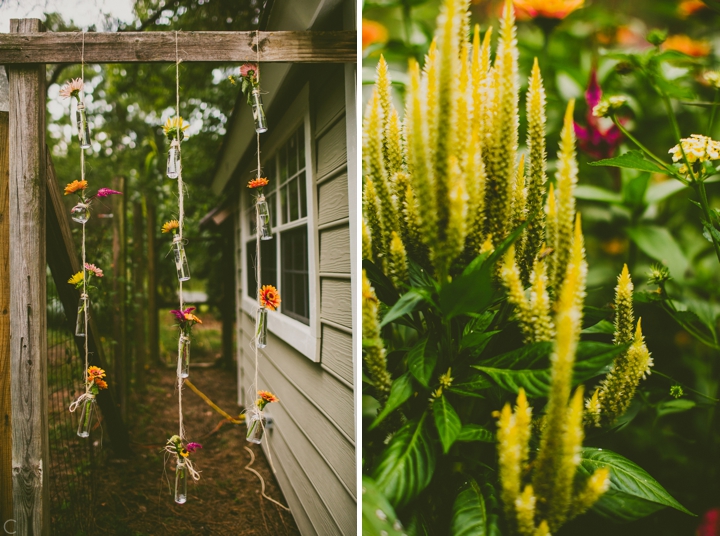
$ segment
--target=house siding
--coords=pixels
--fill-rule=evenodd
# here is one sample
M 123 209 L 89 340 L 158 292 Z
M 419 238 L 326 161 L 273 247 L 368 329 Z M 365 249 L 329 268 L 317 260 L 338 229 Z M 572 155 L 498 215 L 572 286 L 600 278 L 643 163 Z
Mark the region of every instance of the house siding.
M 356 471 L 354 393 L 353 389 L 350 239 L 348 196 L 344 71 L 343 66 L 327 66 L 322 75 L 310 81 L 309 107 L 312 136 L 312 176 L 315 195 L 315 225 L 308 230 L 315 235 L 316 252 L 309 260 L 316 263 L 317 292 L 314 296 L 320 359 L 317 364 L 269 331 L 267 347 L 258 351 L 258 385 L 276 394 L 281 401 L 265 409 L 275 421 L 267 433 L 269 438 L 269 456 L 284 494 L 302 535 L 356 535 Z M 252 403 L 251 387 L 255 376 L 255 355 L 250 345 L 253 333 L 253 319 L 241 306 L 243 299 L 243 263 L 238 260 L 236 280 L 238 312 L 237 332 L 239 397 L 242 404 Z M 241 260 L 243 215 L 242 207 L 238 207 L 236 255 Z

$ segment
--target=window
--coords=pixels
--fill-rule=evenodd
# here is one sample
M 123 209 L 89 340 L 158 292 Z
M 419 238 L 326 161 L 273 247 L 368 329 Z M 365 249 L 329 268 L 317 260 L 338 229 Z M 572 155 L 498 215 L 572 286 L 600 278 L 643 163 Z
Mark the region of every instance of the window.
M 270 209 L 273 239 L 261 242 L 262 267 L 262 284 L 270 284 L 277 287 L 282 298 L 279 312 L 309 326 L 310 320 L 308 246 L 308 217 L 304 123 L 263 164 L 263 173 L 271 182 L 265 189 L 265 196 Z M 246 217 L 248 232 L 246 236 L 247 294 L 253 300 L 256 286 L 255 245 L 255 211 L 253 195 L 246 195 Z

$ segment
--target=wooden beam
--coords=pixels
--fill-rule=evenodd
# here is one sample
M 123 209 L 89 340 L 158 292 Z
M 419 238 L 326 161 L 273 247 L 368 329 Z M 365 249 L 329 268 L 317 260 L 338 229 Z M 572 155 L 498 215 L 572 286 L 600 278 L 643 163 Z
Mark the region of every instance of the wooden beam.
M 151 366 L 156 366 L 160 364 L 159 339 L 159 323 L 157 301 L 157 254 L 156 247 L 157 219 L 155 201 L 151 196 L 146 197 L 147 219 L 147 226 L 146 230 L 147 236 L 147 290 L 148 338 L 148 345 L 150 362 Z
M 84 63 L 176 62 L 176 38 L 179 57 L 184 62 L 242 62 L 257 61 L 256 32 L 176 32 L 129 32 L 103 33 L 89 32 L 84 34 Z M 306 63 L 357 63 L 357 31 L 278 31 L 274 32 L 259 32 L 260 44 L 259 62 Z M 0 34 L 0 64 L 37 63 L 45 64 L 66 63 L 80 63 L 83 57 L 83 34 L 79 32 L 57 32 L 59 33 Z
M 50 154 L 48 149 L 47 154 L 47 193 L 48 197 L 46 225 L 46 241 L 47 259 L 68 323 L 68 327 L 74 335 L 78 301 L 81 293 L 73 286 L 68 284 L 67 280 L 81 269 L 81 264 L 73 241 L 69 219 Z M 124 458 L 130 456 L 129 436 L 121 416 L 119 405 L 116 401 L 116 383 L 110 380 L 108 390 L 102 390 L 97 396 L 97 400 L 113 450 L 117 456 Z M 94 315 L 89 315 L 88 338 L 89 363 L 107 370 L 107 365 Z M 84 337 L 74 337 L 79 356 L 84 356 Z
M 10 361 L 10 325 L 9 314 L 10 300 L 9 241 L 10 235 L 8 214 L 9 210 L 9 112 L 0 112 L 0 524 L 13 518 L 12 485 L 12 455 Z
M 9 168 L 10 200 L 10 235 L 12 239 L 9 252 L 10 266 L 10 346 L 11 368 L 13 500 L 17 535 L 49 535 L 50 522 L 48 474 L 49 453 L 48 448 L 46 295 L 45 209 L 46 201 L 45 90 L 45 65 L 18 65 L 8 68 L 9 90 L 10 157 Z M 11 20 L 10 28 L 13 33 L 43 32 L 43 27 L 39 19 Z

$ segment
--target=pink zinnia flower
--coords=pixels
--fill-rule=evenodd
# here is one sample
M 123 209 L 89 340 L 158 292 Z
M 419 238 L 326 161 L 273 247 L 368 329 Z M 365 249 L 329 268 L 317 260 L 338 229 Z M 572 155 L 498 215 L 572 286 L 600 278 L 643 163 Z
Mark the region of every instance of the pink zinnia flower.
M 580 149 L 594 158 L 603 159 L 612 157 L 621 142 L 622 134 L 617 126 L 613 124 L 611 119 L 595 117 L 592 112 L 593 108 L 602 100 L 602 91 L 597 80 L 597 72 L 593 69 L 590 76 L 590 80 L 585 95 L 587 106 L 587 112 L 586 117 L 587 127 L 583 127 L 577 123 L 573 124 Z
M 78 78 L 70 81 L 65 84 L 59 91 L 59 95 L 64 98 L 68 98 L 72 96 L 79 99 L 79 94 L 82 89 L 84 85 L 82 79 Z
M 244 63 L 240 68 L 240 76 L 245 77 L 251 76 L 253 78 L 257 78 L 258 66 L 254 63 Z
M 96 194 L 97 195 L 95 196 L 100 198 L 112 195 L 122 195 L 122 192 L 117 191 L 107 188 L 100 188 Z
M 88 271 L 92 272 L 95 276 L 99 278 L 103 277 L 103 273 L 102 269 L 98 268 L 94 264 L 86 263 L 84 268 Z

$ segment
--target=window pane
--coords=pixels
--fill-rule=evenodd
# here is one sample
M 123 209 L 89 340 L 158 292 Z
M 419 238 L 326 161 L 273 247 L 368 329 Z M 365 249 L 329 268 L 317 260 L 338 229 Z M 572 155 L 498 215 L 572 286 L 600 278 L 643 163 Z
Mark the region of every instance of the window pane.
M 301 125 L 297 132 L 298 146 L 299 153 L 298 156 L 298 169 L 300 170 L 304 169 L 305 165 L 305 154 L 304 131 L 304 125 Z
M 287 215 L 288 211 L 287 207 L 288 203 L 287 185 L 282 187 L 281 192 L 281 203 L 282 223 L 287 223 L 288 221 Z
M 292 135 L 287 144 L 288 156 L 288 176 L 291 176 L 297 173 L 298 168 L 297 165 L 297 149 L 298 147 L 297 142 L 296 135 Z
M 277 218 L 276 214 L 277 212 L 277 208 L 276 203 L 277 195 L 274 191 L 273 193 L 267 196 L 266 195 L 269 208 L 271 220 L 271 225 L 273 229 L 277 224 Z
M 277 252 L 275 239 L 261 241 L 261 256 L 262 264 L 261 268 L 262 272 L 261 285 L 272 285 L 277 287 Z M 246 241 L 247 261 L 247 265 L 246 269 L 247 275 L 247 286 L 246 295 L 256 300 L 256 290 L 257 282 L 255 277 L 256 271 L 256 240 Z
M 288 184 L 289 212 L 290 210 L 289 221 L 294 221 L 299 218 L 298 195 L 298 179 L 296 178 L 291 180 Z
M 288 147 L 284 146 L 279 149 L 278 155 L 279 153 L 279 169 L 278 184 L 279 184 L 288 177 L 287 170 L 287 148 Z
M 307 217 L 307 196 L 306 187 L 305 174 L 303 171 L 299 176 L 300 201 L 300 217 Z
M 281 309 L 283 313 L 304 323 L 309 324 L 308 275 L 307 252 L 307 228 L 303 226 L 282 233 L 281 238 L 282 253 L 281 266 L 282 287 L 281 285 L 282 300 Z
M 275 191 L 276 187 L 277 180 L 275 170 L 275 159 L 274 157 L 264 164 L 263 176 L 267 177 L 270 181 L 269 185 L 264 189 L 267 191 Z

